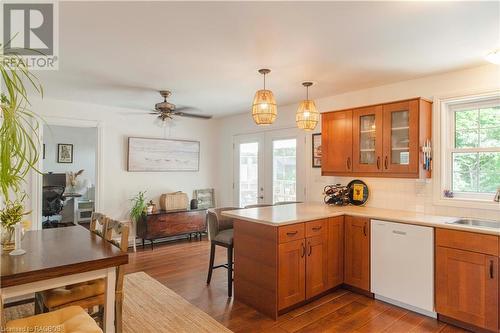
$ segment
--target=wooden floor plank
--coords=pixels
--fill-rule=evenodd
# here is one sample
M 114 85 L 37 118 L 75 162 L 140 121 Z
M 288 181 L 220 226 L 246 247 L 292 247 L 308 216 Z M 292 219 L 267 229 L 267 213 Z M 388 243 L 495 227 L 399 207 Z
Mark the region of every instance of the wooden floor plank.
M 227 271 L 223 269 L 214 270 L 211 284 L 207 287 L 206 282 L 210 245 L 205 237 L 202 241 L 192 240 L 181 240 L 174 243 L 157 244 L 152 251 L 148 246 L 144 250 L 139 248 L 137 253 L 130 253 L 129 263 L 126 267 L 127 272 L 143 271 L 187 300 L 235 332 L 289 333 L 294 332 L 322 332 L 329 331 L 362 333 L 379 332 L 417 332 L 464 333 L 465 331 L 438 321 L 344 290 L 338 290 L 315 301 L 281 316 L 275 321 L 263 315 L 246 305 L 227 297 Z M 216 263 L 226 263 L 226 249 L 217 246 Z

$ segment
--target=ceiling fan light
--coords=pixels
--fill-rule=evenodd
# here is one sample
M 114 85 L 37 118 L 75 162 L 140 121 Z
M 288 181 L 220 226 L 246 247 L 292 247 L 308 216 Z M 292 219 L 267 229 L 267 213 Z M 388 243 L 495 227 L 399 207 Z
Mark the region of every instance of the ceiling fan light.
M 320 118 L 320 114 L 317 110 L 315 103 L 311 100 L 303 100 L 299 105 L 296 114 L 296 123 L 298 128 L 306 130 L 314 130 Z

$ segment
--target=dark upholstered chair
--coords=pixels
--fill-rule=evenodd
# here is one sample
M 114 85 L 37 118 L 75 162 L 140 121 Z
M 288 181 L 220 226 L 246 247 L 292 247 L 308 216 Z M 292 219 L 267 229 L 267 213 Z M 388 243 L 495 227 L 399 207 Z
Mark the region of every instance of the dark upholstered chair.
M 42 191 L 42 215 L 48 219 L 42 223 L 43 228 L 49 228 L 58 227 L 57 223 L 50 221 L 50 217 L 60 214 L 63 209 L 64 205 L 64 198 L 63 194 L 65 190 L 65 186 L 52 185 L 54 186 L 43 186 Z
M 221 212 L 229 210 L 241 209 L 238 207 L 225 207 L 221 208 L 209 209 L 207 213 L 207 219 L 208 233 L 211 244 L 210 255 L 210 259 L 207 280 L 207 284 L 210 284 L 213 269 L 223 267 L 228 269 L 228 297 L 232 297 L 233 267 L 233 219 L 222 216 Z M 225 264 L 214 266 L 216 244 L 217 245 L 227 248 L 227 264 Z

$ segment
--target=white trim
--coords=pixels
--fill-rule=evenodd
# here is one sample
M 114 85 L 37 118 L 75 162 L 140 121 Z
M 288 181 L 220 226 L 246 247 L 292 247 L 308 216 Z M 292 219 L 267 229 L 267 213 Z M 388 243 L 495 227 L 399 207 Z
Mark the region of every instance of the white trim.
M 437 205 L 457 207 L 483 209 L 500 210 L 500 204 L 493 201 L 494 194 L 491 195 L 491 200 L 477 199 L 470 199 L 460 198 L 461 193 L 457 193 L 457 198 L 448 198 L 444 197 L 443 192 L 447 185 L 447 180 L 451 175 L 451 160 L 447 158 L 447 154 L 452 152 L 449 148 L 454 141 L 453 132 L 448 130 L 448 125 L 450 121 L 450 113 L 449 106 L 452 104 L 462 103 L 467 101 L 494 98 L 500 98 L 500 92 L 498 88 L 494 88 L 486 91 L 477 91 L 452 95 L 435 97 L 433 102 L 433 136 L 434 140 L 433 169 L 433 204 Z
M 104 198 L 102 191 L 103 178 L 104 136 L 104 127 L 103 122 L 95 120 L 90 120 L 74 118 L 44 116 L 42 121 L 38 130 L 38 138 L 40 143 L 43 143 L 43 125 L 79 127 L 92 128 L 97 128 L 96 166 L 95 202 L 95 210 L 97 211 L 102 210 L 102 198 Z M 42 174 L 34 171 L 31 174 L 31 211 L 32 227 L 34 230 L 38 230 L 42 229 L 42 187 L 43 181 Z M 43 169 L 43 158 L 39 158 L 36 167 L 41 173 Z

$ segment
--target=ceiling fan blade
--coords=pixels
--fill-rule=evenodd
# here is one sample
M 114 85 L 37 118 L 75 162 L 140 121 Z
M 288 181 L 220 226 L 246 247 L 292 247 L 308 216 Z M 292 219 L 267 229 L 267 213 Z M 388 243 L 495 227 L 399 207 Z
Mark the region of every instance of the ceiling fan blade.
M 210 115 L 202 115 L 190 113 L 176 111 L 174 114 L 179 116 L 186 117 L 196 118 L 205 119 L 210 119 L 213 117 Z

